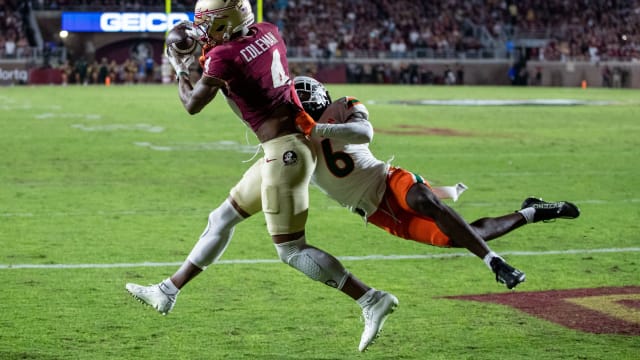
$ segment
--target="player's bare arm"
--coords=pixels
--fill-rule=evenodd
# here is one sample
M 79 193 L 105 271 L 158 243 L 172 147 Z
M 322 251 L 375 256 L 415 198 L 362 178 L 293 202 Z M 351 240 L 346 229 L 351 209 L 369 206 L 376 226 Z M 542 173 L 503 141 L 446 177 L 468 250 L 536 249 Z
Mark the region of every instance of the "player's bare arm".
M 179 76 L 179 95 L 180 99 L 188 113 L 193 115 L 199 112 L 214 99 L 219 89 L 226 85 L 223 80 L 207 76 L 202 76 L 200 80 L 193 86 L 187 76 Z

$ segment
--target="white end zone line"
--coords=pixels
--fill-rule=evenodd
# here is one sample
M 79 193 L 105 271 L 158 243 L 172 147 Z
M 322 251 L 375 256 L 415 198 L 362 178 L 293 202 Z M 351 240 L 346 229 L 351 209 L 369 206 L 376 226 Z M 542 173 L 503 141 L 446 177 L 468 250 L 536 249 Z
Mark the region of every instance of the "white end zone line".
M 86 269 L 119 268 L 156 267 L 173 267 L 180 266 L 182 262 L 144 262 L 140 263 L 124 263 L 102 264 L 0 264 L 0 270 L 27 269 Z M 507 256 L 530 256 L 553 255 L 575 255 L 601 253 L 617 253 L 640 252 L 640 247 L 633 247 L 629 248 L 578 249 L 539 251 L 511 251 L 501 252 L 500 255 Z M 362 261 L 373 260 L 386 261 L 393 260 L 436 259 L 460 257 L 469 257 L 474 255 L 468 252 L 458 252 L 460 253 L 436 254 L 394 255 L 341 256 L 337 258 L 342 261 Z M 221 260 L 212 265 L 247 264 L 274 263 L 281 263 L 280 259 L 237 259 L 235 260 Z

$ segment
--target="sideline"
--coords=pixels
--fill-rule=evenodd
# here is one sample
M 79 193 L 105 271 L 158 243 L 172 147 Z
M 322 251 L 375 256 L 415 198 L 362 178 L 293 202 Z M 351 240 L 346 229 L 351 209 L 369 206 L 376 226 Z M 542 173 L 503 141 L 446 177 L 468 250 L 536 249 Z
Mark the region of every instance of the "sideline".
M 180 266 L 183 262 L 144 262 L 140 263 L 123 263 L 101 264 L 0 264 L 0 270 L 31 269 L 92 269 L 115 268 L 159 267 L 171 267 Z M 501 252 L 500 255 L 505 256 L 530 256 L 553 255 L 576 255 L 600 253 L 617 253 L 640 252 L 640 247 L 633 247 L 629 248 L 576 249 L 541 251 L 509 251 Z M 380 261 L 426 259 L 436 259 L 460 257 L 470 257 L 475 255 L 468 252 L 460 253 L 434 254 L 398 255 L 378 255 L 356 256 L 338 256 L 339 261 L 359 261 L 376 260 Z M 281 263 L 279 259 L 233 259 L 231 260 L 220 260 L 212 265 L 252 264 L 273 263 Z

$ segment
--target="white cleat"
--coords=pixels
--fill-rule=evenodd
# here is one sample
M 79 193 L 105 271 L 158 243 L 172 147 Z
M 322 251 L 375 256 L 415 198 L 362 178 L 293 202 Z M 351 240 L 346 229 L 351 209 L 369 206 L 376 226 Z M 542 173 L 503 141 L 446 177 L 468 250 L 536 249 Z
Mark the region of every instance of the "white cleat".
M 140 301 L 152 307 L 163 315 L 167 315 L 173 308 L 176 302 L 177 294 L 170 295 L 162 290 L 163 283 L 146 286 L 143 286 L 132 283 L 127 283 L 125 287 L 128 292 L 134 297 Z
M 395 309 L 399 303 L 397 298 L 392 294 L 377 290 L 373 296 L 369 304 L 363 308 L 363 314 L 365 325 L 359 346 L 359 351 L 364 352 L 368 347 L 378 337 L 387 318 Z

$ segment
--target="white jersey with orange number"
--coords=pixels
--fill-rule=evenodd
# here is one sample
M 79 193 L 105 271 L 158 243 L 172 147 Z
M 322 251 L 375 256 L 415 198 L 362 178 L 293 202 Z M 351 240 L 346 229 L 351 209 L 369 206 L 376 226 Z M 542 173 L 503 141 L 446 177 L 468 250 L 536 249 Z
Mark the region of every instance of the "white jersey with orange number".
M 328 106 L 312 132 L 311 138 L 317 154 L 317 165 L 311 181 L 330 197 L 352 211 L 362 210 L 368 216 L 377 210 L 386 188 L 386 180 L 389 164 L 379 160 L 369 151 L 369 144 L 373 136 L 373 129 L 368 119 L 368 112 L 365 106 L 356 99 L 351 97 L 344 97 L 337 100 Z

